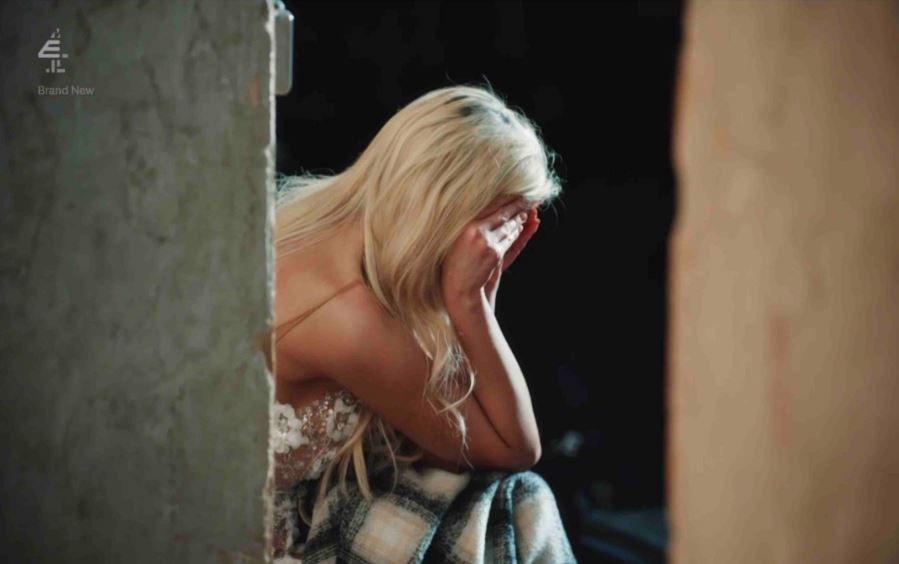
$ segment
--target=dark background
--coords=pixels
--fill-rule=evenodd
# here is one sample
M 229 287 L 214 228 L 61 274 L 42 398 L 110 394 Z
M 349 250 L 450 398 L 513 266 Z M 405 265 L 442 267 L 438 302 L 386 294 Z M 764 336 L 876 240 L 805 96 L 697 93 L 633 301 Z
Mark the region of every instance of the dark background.
M 400 108 L 428 90 L 453 84 L 485 83 L 536 122 L 547 145 L 561 155 L 555 167 L 563 182 L 563 194 L 553 209 L 542 213 L 543 225 L 501 282 L 497 305 L 500 324 L 528 379 L 543 440 L 543 458 L 536 468 L 554 490 L 574 548 L 582 561 L 629 561 L 618 548 L 628 548 L 637 561 L 659 559 L 659 553 L 633 542 L 624 529 L 599 525 L 619 515 L 641 516 L 645 529 L 658 532 L 665 501 L 665 358 L 667 242 L 674 211 L 674 184 L 670 147 L 673 89 L 681 31 L 681 5 L 675 2 L 567 3 L 452 2 L 370 3 L 286 1 L 295 18 L 294 84 L 290 95 L 277 98 L 277 172 L 339 172 L 352 163 L 382 125 Z

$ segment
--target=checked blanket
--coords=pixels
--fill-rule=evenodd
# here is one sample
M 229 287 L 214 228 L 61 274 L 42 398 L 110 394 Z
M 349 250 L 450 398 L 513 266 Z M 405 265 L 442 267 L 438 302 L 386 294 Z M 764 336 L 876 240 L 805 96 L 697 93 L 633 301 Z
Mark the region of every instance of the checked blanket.
M 400 467 L 393 489 L 393 470 L 384 470 L 369 477 L 375 499 L 366 500 L 353 482 L 347 484 L 347 495 L 333 487 L 326 498 L 311 510 L 311 527 L 298 517 L 299 504 L 315 498 L 317 481 L 301 481 L 282 503 L 293 504 L 288 510 L 292 516 L 292 547 L 275 563 L 300 562 L 311 564 L 323 562 L 370 563 L 575 563 L 571 545 L 563 528 L 554 495 L 544 480 L 533 472 L 508 473 L 476 471 L 458 474 L 435 468 L 418 469 L 408 465 Z

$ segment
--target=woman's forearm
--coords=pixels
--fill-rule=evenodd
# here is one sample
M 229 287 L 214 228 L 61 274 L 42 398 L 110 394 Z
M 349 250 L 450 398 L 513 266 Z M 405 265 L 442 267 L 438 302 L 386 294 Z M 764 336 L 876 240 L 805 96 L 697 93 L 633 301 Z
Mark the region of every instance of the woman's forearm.
M 521 454 L 526 458 L 540 458 L 540 439 L 529 391 L 522 371 L 503 334 L 487 297 L 481 292 L 476 296 L 455 299 L 446 305 L 460 342 L 475 373 L 474 393 L 482 409 L 499 436 L 511 451 Z

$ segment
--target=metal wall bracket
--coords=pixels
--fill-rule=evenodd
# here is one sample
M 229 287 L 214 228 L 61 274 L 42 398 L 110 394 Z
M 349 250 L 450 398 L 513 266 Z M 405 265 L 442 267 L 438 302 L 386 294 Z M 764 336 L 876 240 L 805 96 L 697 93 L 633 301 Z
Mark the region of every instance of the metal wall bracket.
M 294 28 L 294 17 L 282 0 L 274 0 L 274 28 L 275 82 L 275 94 L 282 96 L 288 94 L 292 87 Z

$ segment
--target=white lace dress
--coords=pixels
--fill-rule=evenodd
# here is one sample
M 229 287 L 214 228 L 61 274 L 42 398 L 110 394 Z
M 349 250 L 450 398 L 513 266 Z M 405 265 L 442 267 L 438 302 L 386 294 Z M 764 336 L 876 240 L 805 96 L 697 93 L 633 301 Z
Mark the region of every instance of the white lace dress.
M 279 562 L 291 562 L 283 555 L 299 553 L 295 545 L 299 517 L 295 498 L 292 494 L 297 482 L 319 479 L 340 448 L 352 434 L 359 420 L 359 401 L 345 388 L 327 393 L 321 398 L 297 410 L 292 405 L 275 402 L 272 409 L 270 436 L 270 444 L 274 454 L 274 535 L 273 542 L 276 556 L 281 555 Z
M 275 403 L 272 412 L 271 446 L 275 454 L 278 483 L 288 485 L 295 480 L 318 479 L 339 449 L 352 433 L 358 421 L 359 403 L 351 393 L 343 388 L 329 393 L 298 410 L 289 404 Z

